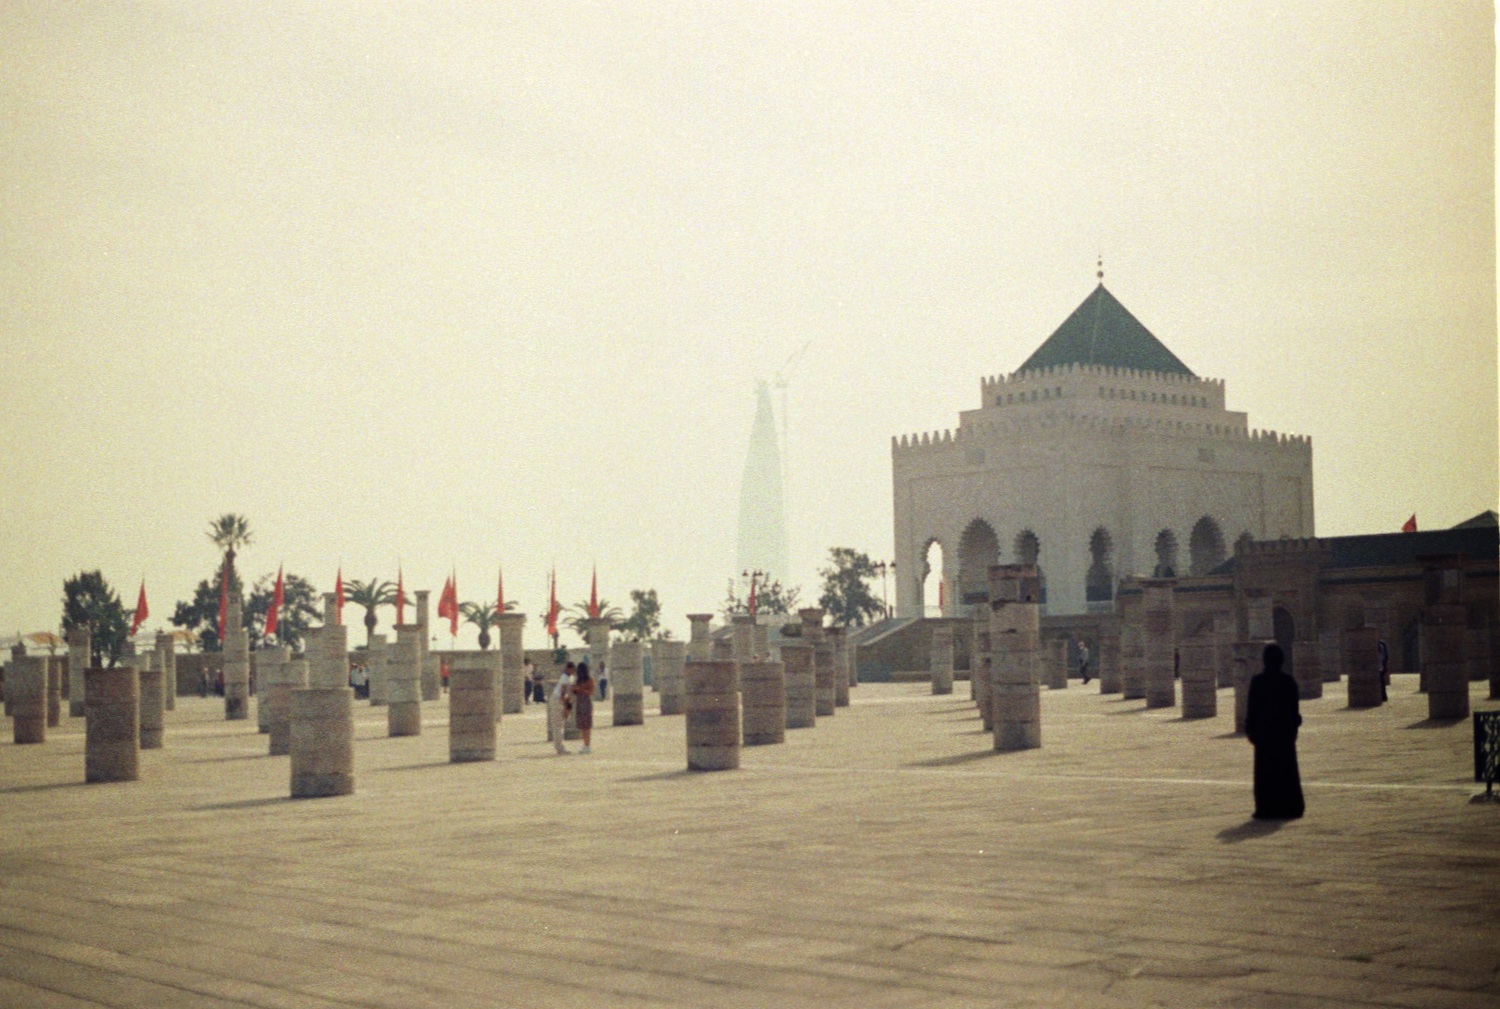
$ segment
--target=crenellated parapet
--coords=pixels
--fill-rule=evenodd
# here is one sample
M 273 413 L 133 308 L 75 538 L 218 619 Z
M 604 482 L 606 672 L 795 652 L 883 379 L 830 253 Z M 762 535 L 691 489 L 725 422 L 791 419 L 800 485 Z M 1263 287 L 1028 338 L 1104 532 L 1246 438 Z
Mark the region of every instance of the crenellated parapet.
M 1053 413 L 992 419 L 967 419 L 959 428 L 892 436 L 892 454 L 925 451 L 943 451 L 968 442 L 983 443 L 1030 433 L 1080 431 L 1105 435 L 1144 432 L 1169 436 L 1176 435 L 1258 445 L 1274 445 L 1311 451 L 1311 436 L 1204 421 L 1200 422 L 1162 417 L 1112 416 L 1084 413 Z

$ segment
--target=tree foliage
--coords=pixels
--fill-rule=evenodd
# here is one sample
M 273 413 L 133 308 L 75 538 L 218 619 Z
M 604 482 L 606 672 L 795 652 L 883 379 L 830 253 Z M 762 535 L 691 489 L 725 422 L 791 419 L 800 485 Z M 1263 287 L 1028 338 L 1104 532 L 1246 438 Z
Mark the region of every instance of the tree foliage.
M 91 655 L 92 664 L 97 667 L 107 659 L 109 667 L 113 667 L 123 652 L 128 633 L 128 621 L 124 606 L 115 591 L 108 584 L 99 570 L 80 573 L 64 582 L 62 626 L 65 632 L 81 626 L 87 626 L 92 634 Z
M 178 601 L 170 620 L 173 625 L 194 632 L 203 651 L 218 651 L 223 649 L 218 630 L 221 572 L 217 571 L 211 576 L 199 582 L 190 601 Z M 229 589 L 230 593 L 241 593 L 243 588 L 237 573 L 231 570 Z
M 628 639 L 634 641 L 646 641 L 655 635 L 660 626 L 660 615 L 661 609 L 656 589 L 631 590 L 630 595 L 634 609 L 629 617 L 616 624 L 614 629 L 620 632 Z
M 756 589 L 757 612 L 778 615 L 795 615 L 800 599 L 800 587 L 786 588 L 778 579 L 765 583 L 758 583 Z M 748 594 L 744 597 L 737 596 L 734 581 L 731 577 L 728 584 L 727 596 L 723 604 L 722 611 L 726 621 L 735 615 L 749 612 Z
M 277 640 L 297 650 L 301 649 L 305 633 L 314 623 L 322 618 L 319 595 L 313 584 L 301 576 L 288 572 L 283 577 L 283 603 L 278 615 Z M 244 609 L 244 622 L 253 644 L 263 640 L 266 621 L 274 594 L 275 574 L 267 574 L 257 579 Z M 217 622 L 217 607 L 213 618 Z
M 871 592 L 871 583 L 876 574 L 873 563 L 868 555 L 850 548 L 836 547 L 830 549 L 829 565 L 819 571 L 824 580 L 819 604 L 829 616 L 834 625 L 844 627 L 859 627 L 884 614 L 884 606 Z
M 573 630 L 587 644 L 587 627 L 590 620 L 588 600 L 583 600 L 563 610 L 566 615 L 560 618 L 560 627 L 566 627 Z M 624 617 L 623 611 L 617 606 L 610 604 L 607 599 L 599 598 L 598 603 L 599 619 L 606 621 L 611 630 L 617 630 Z
M 474 625 L 478 630 L 478 642 L 481 650 L 487 650 L 491 641 L 490 629 L 499 626 L 498 615 L 494 604 L 469 601 L 460 604 L 460 612 L 465 622 Z M 514 604 L 507 604 L 508 610 Z
M 372 579 L 367 582 L 358 580 L 352 580 L 344 586 L 345 601 L 365 608 L 364 624 L 367 632 L 366 647 L 378 622 L 377 609 L 381 606 L 395 606 L 397 601 L 397 583 L 387 580 Z M 412 602 L 408 597 L 406 604 Z

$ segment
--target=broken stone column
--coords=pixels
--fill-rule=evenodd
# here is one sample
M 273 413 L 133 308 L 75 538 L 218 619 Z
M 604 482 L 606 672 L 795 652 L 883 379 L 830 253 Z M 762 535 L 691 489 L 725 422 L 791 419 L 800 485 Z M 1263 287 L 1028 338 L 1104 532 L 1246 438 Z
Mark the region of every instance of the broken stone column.
M 984 732 L 993 732 L 994 725 L 993 690 L 996 660 L 994 652 L 995 642 L 990 628 L 987 623 L 983 628 L 977 628 L 974 635 L 974 658 L 971 671 L 971 686 L 974 701 L 980 712 Z
M 62 667 L 60 659 L 50 656 L 46 656 L 41 658 L 45 665 L 47 685 L 47 727 L 59 727 L 61 720 L 62 692 Z
M 501 714 L 497 709 L 496 674 L 503 668 L 498 656 L 485 653 L 479 656 L 467 655 L 454 658 L 449 670 L 449 729 L 450 763 L 490 761 L 495 759 L 497 735 L 496 724 Z
M 611 656 L 610 633 L 609 621 L 602 619 L 589 619 L 584 622 L 585 639 L 588 649 L 588 659 L 591 675 L 596 681 L 603 675 L 611 675 L 610 686 L 614 688 L 614 681 L 609 666 Z
M 754 646 L 754 634 L 755 618 L 748 614 L 736 614 L 731 617 L 732 630 L 731 639 L 733 660 L 739 662 L 749 662 L 755 657 Z
M 706 771 L 733 769 L 740 767 L 741 721 L 738 664 L 734 662 L 690 662 L 685 667 L 686 701 L 686 744 L 688 769 Z
M 690 637 L 687 647 L 686 661 L 708 661 L 711 656 L 712 640 L 711 623 L 713 614 L 688 614 L 690 625 Z
M 139 777 L 139 679 L 135 666 L 126 665 L 113 668 L 90 668 L 85 671 L 85 782 L 133 781 Z
M 226 720 L 245 720 L 249 718 L 249 657 L 248 636 L 242 624 L 242 609 L 237 595 L 231 595 L 228 602 L 225 635 L 222 645 L 223 651 L 222 668 L 224 680 L 224 703 Z
M 1382 687 L 1378 651 L 1378 629 L 1369 626 L 1343 631 L 1341 663 L 1347 686 L 1349 707 L 1359 709 L 1377 707 L 1382 704 Z
M 1438 604 L 1423 608 L 1420 617 L 1420 632 L 1421 672 L 1427 684 L 1429 720 L 1466 718 L 1469 714 L 1468 681 L 1465 648 L 1467 612 L 1461 604 Z
M 269 734 L 271 730 L 272 708 L 270 696 L 273 684 L 284 681 L 284 671 L 279 667 L 290 659 L 288 649 L 276 646 L 264 646 L 256 651 L 254 664 L 256 679 L 256 688 L 255 692 L 257 724 L 261 732 Z
M 1040 693 L 1036 665 L 1040 641 L 1039 582 L 1035 565 L 992 565 L 989 570 L 990 632 L 993 663 L 993 734 L 995 751 L 1010 751 L 1040 747 Z
M 66 637 L 69 650 L 69 708 L 71 717 L 81 717 L 85 715 L 85 693 L 84 672 L 91 664 L 91 630 L 86 626 L 79 626 L 68 631 Z
M 1175 706 L 1176 702 L 1175 675 L 1176 637 L 1174 623 L 1173 589 L 1176 582 L 1170 579 L 1144 579 L 1140 582 L 1142 594 L 1142 641 L 1146 708 L 1151 709 Z
M 1321 650 L 1319 642 L 1315 640 L 1299 640 L 1292 643 L 1292 670 L 1297 683 L 1300 699 L 1316 699 L 1322 696 L 1323 678 L 1321 668 Z
M 1325 629 L 1320 631 L 1318 641 L 1320 675 L 1323 683 L 1339 682 L 1341 677 L 1341 632 L 1336 629 Z
M 688 646 L 686 642 L 657 639 L 652 644 L 652 663 L 654 684 L 659 696 L 661 715 L 675 715 L 685 712 L 685 691 L 683 678 Z
M 1216 646 L 1215 655 L 1216 681 L 1218 688 L 1234 687 L 1234 666 L 1233 646 L 1236 638 L 1235 617 L 1232 611 L 1224 611 L 1213 614 L 1213 630 Z
M 261 649 L 261 678 L 258 683 L 257 704 L 266 712 L 269 741 L 269 754 L 273 756 L 290 754 L 291 724 L 291 701 L 292 691 L 306 687 L 307 663 L 302 659 L 292 660 L 290 648 L 283 645 L 272 645 Z
M 432 632 L 429 621 L 429 601 L 430 591 L 426 590 L 415 591 L 418 624 L 421 628 L 418 663 L 420 696 L 420 701 L 431 701 L 440 700 L 442 696 L 441 660 L 430 652 L 430 644 Z
M 1210 631 L 1197 634 L 1182 640 L 1179 645 L 1182 688 L 1182 718 L 1187 719 L 1214 718 L 1217 713 L 1217 688 L 1216 659 L 1218 647 L 1217 635 Z
M 785 671 L 782 662 L 752 661 L 739 664 L 742 711 L 743 744 L 747 746 L 784 743 L 786 728 L 786 694 Z
M 1038 656 L 1044 659 L 1043 666 L 1046 676 L 1046 682 L 1049 689 L 1066 689 L 1068 676 L 1068 641 L 1064 638 L 1045 643 Z
M 352 794 L 355 788 L 353 762 L 353 691 L 348 685 L 347 628 L 338 623 L 336 594 L 324 593 L 324 624 L 316 638 L 308 642 L 308 687 L 292 691 L 291 697 L 290 784 L 292 798 L 339 796 Z
M 174 711 L 177 692 L 177 671 L 175 641 L 170 632 L 157 632 L 155 639 L 155 648 L 157 655 L 157 664 L 163 673 L 164 711 Z
M 420 735 L 421 729 L 421 654 L 420 643 L 425 630 L 420 624 L 396 625 L 396 641 L 389 653 L 387 666 L 388 716 L 388 735 L 392 737 Z
M 521 714 L 525 706 L 525 690 L 530 687 L 524 681 L 524 630 L 526 614 L 507 611 L 498 617 L 499 642 L 498 647 L 501 657 L 501 681 L 500 689 L 501 711 L 505 714 Z
M 44 743 L 46 739 L 47 719 L 47 671 L 43 657 L 26 656 L 21 645 L 16 645 L 12 651 L 13 657 L 6 667 L 6 696 L 9 703 L 13 720 L 13 737 L 16 744 Z
M 841 627 L 831 626 L 824 631 L 826 641 L 832 650 L 834 701 L 835 707 L 848 707 L 850 702 L 848 666 L 851 664 L 846 629 Z
M 610 683 L 614 726 L 644 725 L 644 687 L 641 643 L 637 641 L 622 641 L 613 645 L 611 652 Z
M 797 644 L 784 644 L 781 648 L 781 660 L 783 665 L 786 697 L 786 729 L 813 728 L 816 723 L 816 690 L 813 648 L 805 643 Z
M 763 623 L 757 622 L 753 629 L 753 656 L 758 661 L 766 661 L 770 656 L 768 627 Z
M 802 626 L 802 638 L 804 643 L 813 649 L 816 709 L 817 717 L 829 717 L 834 715 L 836 710 L 836 695 L 834 682 L 833 651 L 824 634 L 823 622 L 824 612 L 821 608 L 811 607 L 798 610 Z
M 936 695 L 949 695 L 953 693 L 954 655 L 953 624 L 945 618 L 938 618 L 928 621 L 932 628 L 930 670 L 931 668 L 931 694 Z
M 388 701 L 388 673 L 387 664 L 389 656 L 388 637 L 384 634 L 370 634 L 366 651 L 368 680 L 368 699 L 371 706 L 385 706 Z
M 138 707 L 139 727 L 138 737 L 140 750 L 162 748 L 164 740 L 164 721 L 165 705 L 163 672 L 156 663 L 156 651 L 149 651 L 139 657 L 138 675 L 139 679 Z

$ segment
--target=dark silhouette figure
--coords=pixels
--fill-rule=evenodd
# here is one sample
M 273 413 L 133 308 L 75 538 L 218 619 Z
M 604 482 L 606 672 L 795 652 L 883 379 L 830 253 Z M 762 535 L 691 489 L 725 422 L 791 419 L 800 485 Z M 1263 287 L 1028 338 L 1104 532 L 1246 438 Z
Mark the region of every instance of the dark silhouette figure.
M 1285 652 L 1273 643 L 1263 650 L 1264 670 L 1250 680 L 1245 731 L 1254 748 L 1254 818 L 1265 820 L 1297 819 L 1304 814 L 1305 807 L 1296 755 L 1296 738 L 1301 721 L 1296 680 L 1283 670 Z

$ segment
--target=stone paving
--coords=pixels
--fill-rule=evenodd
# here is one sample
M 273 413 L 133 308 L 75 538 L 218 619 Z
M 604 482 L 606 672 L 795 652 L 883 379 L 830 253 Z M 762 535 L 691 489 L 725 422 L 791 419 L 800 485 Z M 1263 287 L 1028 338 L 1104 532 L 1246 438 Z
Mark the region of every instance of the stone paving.
M 682 717 L 660 717 L 648 691 L 644 726 L 596 728 L 592 755 L 552 756 L 540 708 L 502 719 L 496 763 L 448 764 L 447 701 L 424 704 L 422 736 L 388 738 L 385 710 L 356 704 L 356 795 L 291 801 L 288 758 L 271 756 L 253 721 L 224 722 L 221 699 L 179 698 L 162 750 L 142 752 L 139 782 L 84 785 L 82 719 L 67 717 L 42 746 L 0 745 L 0 1006 L 279 1007 L 975 1007 L 986 1006 L 1484 1007 L 1500 1006 L 1500 804 L 1474 804 L 1470 723 L 1429 724 L 1413 677 L 1397 676 L 1389 706 L 1351 711 L 1341 683 L 1305 704 L 1301 754 L 1309 816 L 1278 828 L 1250 822 L 1250 746 L 1232 733 L 1232 695 L 1220 690 L 1218 718 L 1192 722 L 1078 685 L 1042 694 L 1043 748 L 995 754 L 960 683 L 954 696 L 931 697 L 926 684 L 859 685 L 850 706 L 773 746 L 746 747 L 740 771 L 687 773 Z M 1475 707 L 1498 707 L 1474 684 Z

